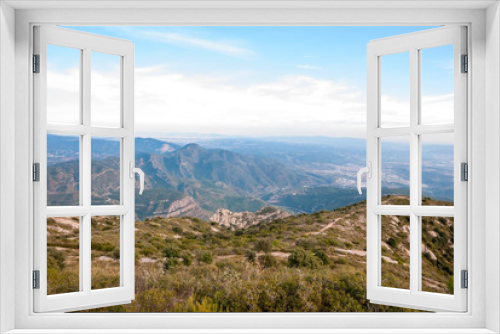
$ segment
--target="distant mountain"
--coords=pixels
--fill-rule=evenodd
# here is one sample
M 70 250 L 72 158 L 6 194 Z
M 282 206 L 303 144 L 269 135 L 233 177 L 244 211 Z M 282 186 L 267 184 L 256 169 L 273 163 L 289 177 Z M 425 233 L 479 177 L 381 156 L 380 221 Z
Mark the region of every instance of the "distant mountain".
M 48 165 L 65 161 L 79 159 L 80 141 L 78 136 L 47 134 L 47 147 Z M 114 156 L 118 156 L 120 151 L 120 141 L 116 139 L 93 137 L 91 143 L 91 153 L 93 159 L 102 159 Z M 151 138 L 135 138 L 135 151 L 156 154 L 161 154 L 174 151 L 182 147 L 176 144 L 163 141 Z
M 236 212 L 255 212 L 270 205 L 295 213 L 312 213 L 322 210 L 333 210 L 339 207 L 364 200 L 355 190 L 357 170 L 365 165 L 365 151 L 364 140 L 355 138 L 299 137 L 253 139 L 249 138 L 198 138 L 200 143 L 189 143 L 185 145 L 152 138 L 136 138 L 136 163 L 146 174 L 144 195 L 136 197 L 137 216 L 141 219 L 153 216 L 170 217 L 175 214 L 207 219 L 221 208 Z M 47 135 L 49 168 L 48 205 L 78 205 L 79 179 L 79 140 L 77 136 Z M 119 203 L 120 179 L 119 159 L 120 141 L 108 138 L 92 138 L 92 204 L 97 205 Z M 450 145 L 423 145 L 422 182 L 423 196 L 441 200 L 453 200 L 453 152 Z M 384 143 L 382 150 L 383 194 L 408 194 L 409 167 L 408 162 L 409 152 L 408 145 L 396 143 Z
M 166 142 L 159 140 L 151 138 L 135 138 L 135 151 L 138 152 L 152 153 L 157 154 L 161 154 L 174 151 L 182 147 L 181 146 L 173 143 Z
M 164 155 L 137 154 L 136 165 L 144 170 L 147 175 L 151 175 L 161 183 L 166 182 L 175 188 L 184 180 L 209 180 L 215 182 L 220 182 L 241 194 L 259 194 L 268 192 L 273 190 L 309 186 L 324 183 L 323 179 L 317 176 L 288 168 L 284 165 L 270 159 L 243 155 L 229 151 L 217 149 L 206 149 L 197 144 L 189 144 L 178 150 Z

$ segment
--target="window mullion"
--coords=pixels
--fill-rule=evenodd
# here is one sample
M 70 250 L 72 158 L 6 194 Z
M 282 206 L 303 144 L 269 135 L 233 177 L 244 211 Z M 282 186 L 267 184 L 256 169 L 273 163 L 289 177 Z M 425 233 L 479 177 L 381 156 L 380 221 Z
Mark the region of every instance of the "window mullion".
M 410 126 L 411 130 L 410 135 L 410 205 L 411 209 L 410 218 L 410 292 L 415 293 L 419 291 L 420 264 L 420 259 L 419 224 L 420 218 L 415 214 L 414 210 L 420 203 L 420 175 L 419 171 L 420 161 L 419 136 L 414 132 L 419 123 L 419 109 L 420 71 L 419 50 L 413 47 L 410 51 Z
M 80 279 L 84 292 L 90 293 L 91 289 L 91 216 L 90 211 L 83 216 L 82 223 L 82 232 L 80 236 L 80 252 L 81 256 L 80 265 Z M 80 182 L 81 186 L 80 193 L 80 197 L 84 206 L 90 209 L 91 203 L 91 134 L 89 130 L 82 137 L 81 157 L 80 161 L 81 175 L 82 179 Z M 88 129 L 90 126 L 90 90 L 91 50 L 87 48 L 83 49 L 82 73 L 81 102 L 82 110 L 82 126 Z

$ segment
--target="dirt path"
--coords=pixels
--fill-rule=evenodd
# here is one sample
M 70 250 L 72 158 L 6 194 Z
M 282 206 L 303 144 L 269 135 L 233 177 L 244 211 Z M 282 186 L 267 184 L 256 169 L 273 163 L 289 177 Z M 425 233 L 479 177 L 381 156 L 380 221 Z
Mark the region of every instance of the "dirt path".
M 320 234 L 333 227 L 334 226 L 335 226 L 336 221 L 334 220 L 322 228 L 318 231 L 314 232 L 310 232 L 304 234 L 306 235 L 316 235 Z

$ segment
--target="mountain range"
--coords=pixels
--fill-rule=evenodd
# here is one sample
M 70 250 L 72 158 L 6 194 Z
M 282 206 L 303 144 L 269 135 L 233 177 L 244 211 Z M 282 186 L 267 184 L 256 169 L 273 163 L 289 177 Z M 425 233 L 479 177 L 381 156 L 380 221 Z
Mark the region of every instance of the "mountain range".
M 274 206 L 290 213 L 311 213 L 323 210 L 330 210 L 364 200 L 364 196 L 359 195 L 355 188 L 355 173 L 364 163 L 365 148 L 361 139 L 341 138 L 330 138 L 322 142 L 320 138 L 301 139 L 297 138 L 275 138 L 263 140 L 238 138 L 234 139 L 222 138 L 209 139 L 200 138 L 197 143 L 185 143 L 181 140 L 173 138 L 176 142 L 139 137 L 135 139 L 136 153 L 136 163 L 146 174 L 144 194 L 136 197 L 136 212 L 138 219 L 156 216 L 166 217 L 189 216 L 208 219 L 221 208 L 236 212 L 255 212 L 266 206 Z M 77 205 L 79 188 L 78 137 L 47 135 L 48 157 L 48 205 Z M 103 138 L 92 138 L 92 205 L 119 204 L 120 188 L 120 169 L 119 163 L 120 141 Z M 405 162 L 405 145 L 394 144 L 383 148 L 391 157 L 391 171 L 394 175 L 390 182 L 384 183 L 383 194 L 408 194 L 408 187 L 404 180 L 409 174 L 408 166 Z M 433 174 L 433 188 L 426 188 L 426 195 L 437 199 L 450 200 L 450 186 L 446 181 L 440 182 L 440 175 L 444 177 L 450 171 L 436 163 L 438 173 Z M 442 147 L 436 151 L 437 162 L 441 157 Z

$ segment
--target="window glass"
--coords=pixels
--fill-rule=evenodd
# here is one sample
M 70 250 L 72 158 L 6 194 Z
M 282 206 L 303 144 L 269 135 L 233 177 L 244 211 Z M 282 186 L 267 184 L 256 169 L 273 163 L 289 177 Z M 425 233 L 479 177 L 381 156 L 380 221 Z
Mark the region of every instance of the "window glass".
M 391 205 L 409 205 L 410 177 L 410 153 L 409 136 L 400 136 L 398 137 L 389 137 L 380 139 L 381 143 L 381 191 L 383 196 L 388 195 L 398 195 L 402 198 L 400 201 L 392 200 Z M 383 198 L 382 204 L 387 204 Z
M 96 52 L 91 52 L 91 125 L 97 127 L 106 127 L 117 128 L 121 126 L 121 57 L 113 55 Z
M 381 216 L 381 286 L 402 289 L 410 289 L 410 216 Z
M 91 145 L 92 145 L 91 185 L 92 197 L 92 205 L 120 205 L 121 173 L 120 167 L 121 153 L 121 140 L 113 138 L 92 137 Z
M 410 56 L 408 52 L 394 54 L 381 56 L 380 65 L 381 66 L 380 73 L 381 79 L 380 103 L 381 113 L 380 117 L 381 127 L 401 127 L 410 125 Z
M 80 182 L 80 136 L 76 135 L 61 135 L 47 134 L 47 206 L 76 206 L 80 204 L 80 196 L 79 192 Z
M 53 45 L 48 44 L 47 49 L 47 123 L 68 124 L 76 125 L 80 123 L 80 86 L 81 88 L 80 60 L 81 50 Z
M 452 206 L 454 201 L 454 133 L 446 133 L 444 134 L 432 134 L 420 136 L 421 146 L 421 153 L 422 165 L 421 169 L 422 181 L 422 205 L 427 205 Z
M 422 276 L 421 281 L 422 291 L 450 294 L 454 293 L 454 221 L 454 217 L 421 217 L 422 248 Z M 459 284 L 458 278 L 456 283 Z
M 67 293 L 80 291 L 79 273 L 80 245 L 80 217 L 54 217 L 52 218 L 47 218 L 47 295 Z
M 454 120 L 454 46 L 450 45 L 437 47 L 420 50 L 421 62 L 421 124 L 453 124 Z
M 92 273 L 92 290 L 116 287 L 120 286 L 121 233 L 121 216 L 93 216 L 91 219 L 91 229 L 92 237 L 91 241 Z

